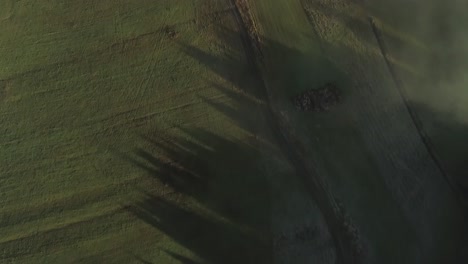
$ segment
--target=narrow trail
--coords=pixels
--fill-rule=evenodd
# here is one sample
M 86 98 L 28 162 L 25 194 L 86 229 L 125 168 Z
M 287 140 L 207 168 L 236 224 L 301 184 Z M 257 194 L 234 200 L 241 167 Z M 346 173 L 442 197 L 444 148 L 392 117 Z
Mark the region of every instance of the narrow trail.
M 395 69 L 389 59 L 387 49 L 381 33 L 374 20 L 372 17 L 368 17 L 369 23 L 372 29 L 372 31 L 378 43 L 380 52 L 384 60 L 392 79 L 399 94 L 411 119 L 422 142 L 426 148 L 429 155 L 443 177 L 450 187 L 451 190 L 462 207 L 467 208 L 467 205 L 460 190 L 457 188 L 456 184 L 448 174 L 435 150 L 434 146 L 429 137 L 425 132 L 423 125 L 416 112 L 412 106 L 405 91 L 404 85 L 402 81 L 398 76 Z
M 292 127 L 289 123 L 288 118 L 278 109 L 274 106 L 271 93 L 263 76 L 261 68 L 263 64 L 263 55 L 261 51 L 261 40 L 255 29 L 254 24 L 248 9 L 248 4 L 246 0 L 230 0 L 234 8 L 234 15 L 237 21 L 243 41 L 245 53 L 264 91 L 264 95 L 267 99 L 269 123 L 273 125 L 273 131 L 282 151 L 294 167 L 297 174 L 305 184 L 309 193 L 314 199 L 323 215 L 328 226 L 329 231 L 333 239 L 337 255 L 336 263 L 359 263 L 359 258 L 360 250 L 356 244 L 356 237 L 353 236 L 349 229 L 351 225 L 349 217 L 345 214 L 344 209 L 336 198 L 331 192 L 324 179 L 319 176 L 311 161 L 304 159 L 305 154 L 302 150 L 302 145 L 300 141 L 294 133 Z

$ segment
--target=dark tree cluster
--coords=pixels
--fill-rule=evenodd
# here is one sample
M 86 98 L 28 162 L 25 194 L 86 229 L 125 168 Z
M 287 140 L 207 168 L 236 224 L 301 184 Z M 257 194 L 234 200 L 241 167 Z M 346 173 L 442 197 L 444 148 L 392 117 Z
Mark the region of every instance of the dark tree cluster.
M 274 237 L 273 244 L 277 247 L 281 247 L 286 245 L 290 245 L 298 243 L 302 243 L 316 239 L 318 235 L 318 231 L 316 226 L 311 225 L 307 225 L 303 227 L 296 227 L 295 230 L 290 233 L 283 233 L 276 237 Z
M 340 93 L 338 89 L 333 83 L 328 83 L 323 86 L 317 89 L 311 89 L 293 97 L 292 99 L 293 103 L 298 110 L 302 111 L 323 112 L 328 110 L 332 107 L 339 103 L 341 98 Z
M 173 39 L 177 37 L 178 36 L 178 32 L 174 29 L 176 28 L 166 25 L 163 29 L 165 34 L 171 39 Z

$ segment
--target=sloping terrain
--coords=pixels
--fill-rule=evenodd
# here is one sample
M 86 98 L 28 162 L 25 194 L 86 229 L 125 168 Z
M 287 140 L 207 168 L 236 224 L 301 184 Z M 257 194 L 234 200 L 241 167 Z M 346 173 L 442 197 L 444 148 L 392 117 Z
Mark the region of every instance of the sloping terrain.
M 4 1 L 0 7 L 0 121 L 2 125 L 0 141 L 0 262 L 11 263 L 466 263 L 466 228 L 467 120 L 464 63 L 468 38 L 462 33 L 464 4 L 456 1 L 406 4 L 401 1 L 377 1 L 283 0 L 109 1 L 21 1 Z M 338 86 L 343 101 L 326 112 L 301 112 L 296 109 L 291 98 L 305 91 L 318 88 L 330 82 Z M 428 29 L 427 23 L 439 26 Z
M 464 251 L 459 247 L 463 242 L 465 211 L 459 194 L 452 186 L 445 170 L 437 156 L 431 155 L 436 151 L 427 142 L 427 136 L 412 115 L 418 115 L 421 109 L 409 105 L 409 98 L 400 90 L 405 89 L 395 78 L 394 70 L 390 68 L 376 32 L 375 18 L 358 4 L 326 1 L 278 2 L 273 5 L 256 0 L 254 7 L 261 34 L 289 46 L 286 50 L 273 41 L 266 41 L 265 64 L 266 79 L 271 78 L 269 86 L 272 93 L 276 93 L 276 103 L 293 121 L 294 127 L 303 126 L 297 130 L 301 143 L 308 146 L 309 160 L 316 166 L 316 177 L 321 177 L 335 187 L 334 194 L 343 200 L 362 237 L 364 250 L 369 255 L 362 257 L 381 263 L 435 263 L 460 261 L 460 255 Z M 344 90 L 345 103 L 327 116 L 314 118 L 310 115 L 296 114 L 285 99 L 312 86 L 316 86 L 335 80 Z M 444 214 L 433 214 L 437 208 L 443 208 Z M 374 219 L 369 223 L 369 213 Z M 451 151 L 463 149 L 459 146 Z M 301 4 L 304 12 L 300 15 Z M 384 231 L 381 226 L 388 226 Z
M 274 239 L 280 245 L 290 240 L 294 243 L 303 226 L 312 226 L 321 221 L 319 212 L 294 175 L 294 171 L 277 148 L 264 113 L 264 99 L 245 52 L 233 5 L 229 2 L 211 1 L 158 1 L 122 1 L 118 4 L 111 2 L 83 1 L 69 4 L 58 1 L 41 4 L 35 1 L 24 1 L 14 4 L 12 16 L 2 21 L 1 44 L 2 65 L 0 74 L 2 93 L 1 113 L 3 133 L 1 139 L 2 170 L 1 185 L 1 260 L 7 262 L 34 263 L 89 263 L 116 262 L 127 263 L 144 261 L 171 263 L 183 258 L 220 263 L 260 262 L 269 263 Z M 272 214 L 283 221 L 301 216 L 304 221 L 281 237 L 273 238 L 269 230 Z M 162 178 L 184 177 L 183 172 L 173 173 L 177 167 L 208 180 L 189 187 Z M 309 233 L 304 243 L 320 247 L 320 243 L 329 244 L 326 232 L 319 237 L 320 231 Z M 175 144 L 169 152 L 155 143 L 164 140 Z M 275 207 L 271 208 L 271 196 L 275 196 Z
M 459 1 L 452 1 L 448 2 L 434 1 L 426 5 L 411 4 L 406 6 L 405 11 L 397 1 L 388 7 L 388 13 L 399 12 L 399 16 L 393 18 L 381 10 L 378 1 L 373 5 L 369 5 L 365 7 L 371 14 L 379 18 L 379 24 L 382 29 L 382 40 L 386 43 L 385 48 L 401 86 L 405 89 L 409 102 L 415 110 L 421 127 L 425 130 L 437 158 L 446 172 L 449 181 L 461 200 L 466 204 L 466 193 L 468 164 L 465 160 L 468 156 L 467 143 L 464 139 L 467 123 L 466 118 L 467 114 L 466 65 L 466 59 L 468 39 L 466 34 L 462 28 L 468 23 L 466 17 L 460 13 L 468 7 L 467 3 Z

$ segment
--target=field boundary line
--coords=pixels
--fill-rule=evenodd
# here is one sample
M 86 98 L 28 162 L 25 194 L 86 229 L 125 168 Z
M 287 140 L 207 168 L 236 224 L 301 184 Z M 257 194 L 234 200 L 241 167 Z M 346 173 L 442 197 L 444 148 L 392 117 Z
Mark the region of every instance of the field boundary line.
M 406 93 L 403 82 L 398 76 L 388 56 L 388 50 L 386 46 L 381 33 L 373 17 L 369 16 L 368 19 L 374 36 L 378 43 L 380 52 L 384 60 L 388 70 L 395 85 L 395 87 L 399 95 L 403 102 L 406 109 L 427 152 L 448 185 L 461 206 L 467 209 L 467 204 L 462 194 L 454 181 L 447 171 L 440 158 L 435 151 L 435 147 L 430 138 L 425 131 L 422 122 L 410 102 Z

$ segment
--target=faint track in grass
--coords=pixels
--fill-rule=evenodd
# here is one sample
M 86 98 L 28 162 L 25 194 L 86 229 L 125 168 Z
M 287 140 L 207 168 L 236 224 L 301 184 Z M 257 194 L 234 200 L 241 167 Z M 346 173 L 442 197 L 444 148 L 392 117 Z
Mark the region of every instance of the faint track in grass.
M 1 242 L 0 246 L 3 250 L 0 253 L 0 259 L 7 260 L 37 254 L 56 247 L 60 248 L 75 244 L 80 241 L 83 241 L 98 238 L 105 234 L 115 232 L 119 230 L 123 230 L 127 227 L 130 227 L 133 221 L 132 217 L 129 214 L 126 219 L 116 220 L 116 216 L 120 214 L 128 214 L 124 208 L 120 208 L 101 215 L 91 217 L 59 227 L 46 230 L 33 234 Z
M 140 97 L 142 92 L 144 92 L 150 86 L 152 79 L 153 81 L 154 70 L 157 62 L 154 58 L 158 47 L 157 45 L 154 45 L 153 49 L 150 55 L 150 62 L 147 63 L 147 66 L 145 70 L 146 76 L 137 86 L 137 90 L 135 92 L 136 95 L 135 99 Z
M 185 109 L 194 106 L 199 105 L 204 102 L 200 99 L 200 100 L 188 103 L 184 103 L 154 112 L 146 113 L 143 115 L 138 115 L 138 108 L 128 109 L 117 113 L 110 116 L 106 116 L 95 120 L 91 120 L 82 126 L 90 128 L 98 124 L 105 124 L 105 130 L 110 130 L 121 127 L 131 125 L 143 123 L 154 118 L 160 117 L 166 114 L 176 111 Z M 217 95 L 205 99 L 214 100 L 219 100 L 227 95 Z M 185 93 L 177 93 L 169 98 L 177 97 L 178 98 L 182 98 Z M 167 98 L 153 102 L 152 104 L 156 104 L 170 100 Z M 188 92 L 197 92 L 197 89 Z M 151 106 L 149 105 L 144 105 L 140 107 Z M 125 118 L 119 118 L 121 117 L 127 117 Z
M 388 50 L 386 46 L 381 33 L 373 17 L 368 16 L 368 20 L 378 44 L 381 54 L 397 90 L 414 125 L 416 130 L 428 153 L 431 158 L 446 182 L 447 182 L 460 204 L 466 208 L 467 204 L 462 193 L 446 170 L 440 158 L 437 154 L 430 138 L 425 131 L 422 123 L 407 96 L 403 82 L 399 77 L 388 56 Z
M 111 185 L 106 185 L 83 191 L 59 199 L 49 200 L 45 203 L 37 204 L 19 209 L 15 208 L 8 208 L 1 211 L 3 216 L 0 220 L 0 229 L 16 225 L 20 222 L 18 219 L 21 218 L 22 224 L 44 219 L 46 217 L 55 217 L 67 211 L 83 209 L 90 205 L 114 198 L 119 196 L 120 192 L 124 190 L 126 191 L 140 182 L 142 178 L 138 177 L 127 180 L 118 182 Z M 4 240 L 0 240 L 0 244 L 4 242 Z
M 81 62 L 93 62 L 102 57 L 105 56 L 120 54 L 128 52 L 138 43 L 148 38 L 154 38 L 155 36 L 164 34 L 167 26 L 174 27 L 191 25 L 194 22 L 195 18 L 191 18 L 179 23 L 169 25 L 165 25 L 158 28 L 156 30 L 144 33 L 128 38 L 123 38 L 116 42 L 111 43 L 108 45 L 92 50 L 85 54 L 80 53 L 76 54 L 71 53 L 70 58 L 52 63 L 39 67 L 34 67 L 30 69 L 4 77 L 2 81 L 11 81 L 43 72 L 46 72 L 59 69 L 64 66 Z M 210 13 L 204 14 L 204 21 L 209 21 L 202 25 L 214 23 L 210 19 L 214 17 L 232 12 L 230 8 Z
M 4 80 L 0 80 L 0 103 L 6 100 L 8 95 L 9 81 Z

